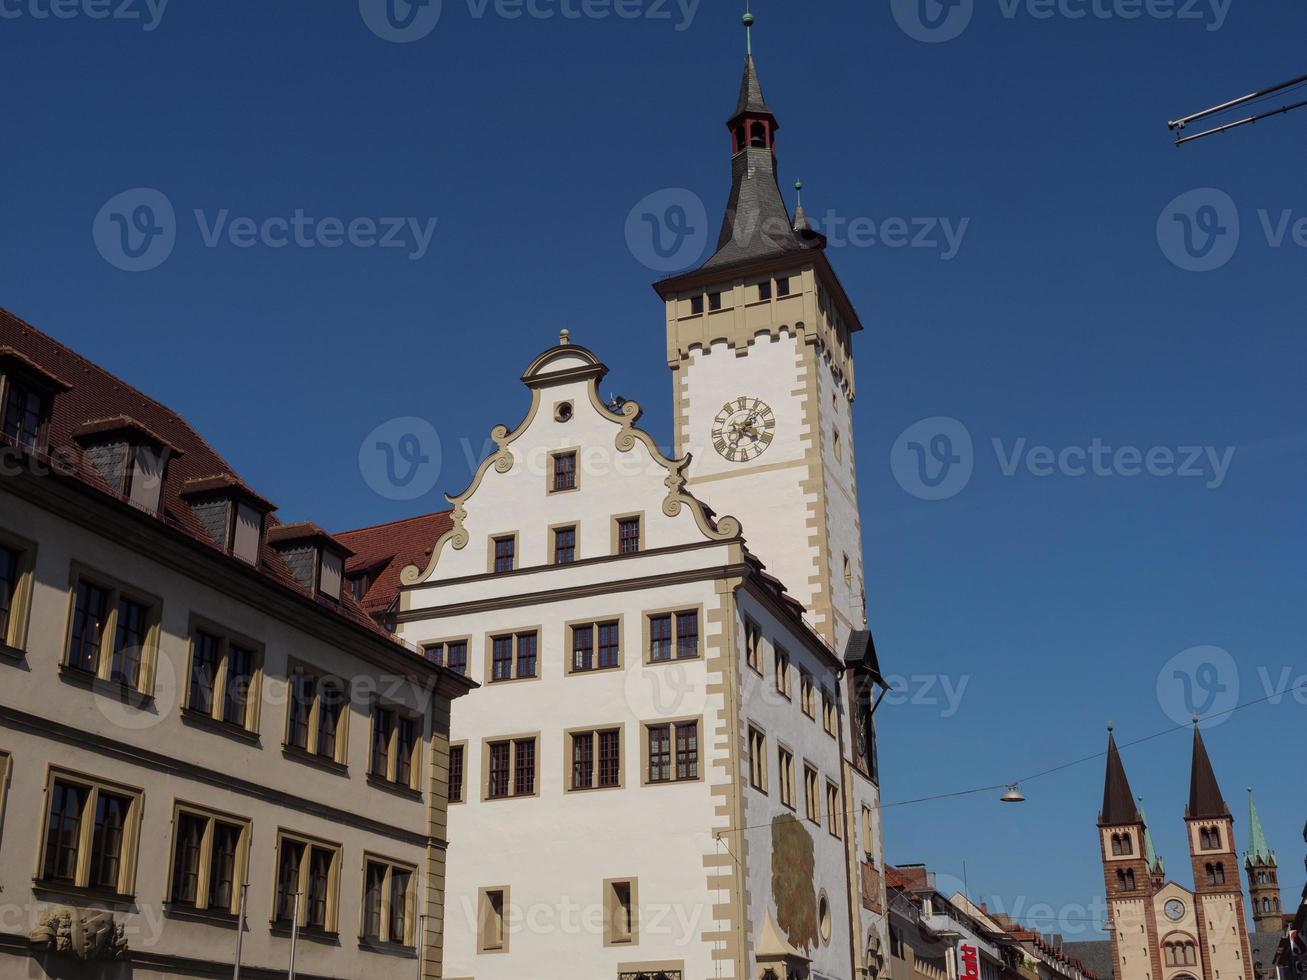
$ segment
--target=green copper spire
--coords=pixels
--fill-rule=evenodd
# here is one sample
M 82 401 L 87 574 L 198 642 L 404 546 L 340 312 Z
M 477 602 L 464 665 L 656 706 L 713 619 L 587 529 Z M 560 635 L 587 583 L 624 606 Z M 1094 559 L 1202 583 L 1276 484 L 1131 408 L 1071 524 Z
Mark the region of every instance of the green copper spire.
M 752 57 L 752 34 L 751 36 L 752 27 L 755 23 L 755 19 L 750 10 L 749 0 L 746 0 L 746 12 L 743 17 L 743 24 L 746 30 L 746 39 L 747 53 Z
M 1252 788 L 1248 787 L 1249 816 L 1249 840 L 1247 854 L 1247 859 L 1251 862 L 1259 862 L 1269 864 L 1275 863 L 1275 855 L 1268 847 L 1264 831 L 1255 802 Z
M 1146 862 L 1151 871 L 1164 873 L 1164 863 L 1157 854 L 1151 832 L 1148 828 L 1146 815 L 1143 808 L 1143 797 L 1138 797 L 1140 819 L 1144 824 L 1144 843 Z

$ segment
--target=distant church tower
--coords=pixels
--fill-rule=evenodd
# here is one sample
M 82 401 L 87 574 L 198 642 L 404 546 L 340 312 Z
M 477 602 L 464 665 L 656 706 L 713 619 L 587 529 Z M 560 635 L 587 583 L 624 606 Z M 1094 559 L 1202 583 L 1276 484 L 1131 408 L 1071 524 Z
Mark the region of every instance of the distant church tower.
M 1257 933 L 1279 934 L 1284 930 L 1277 862 L 1274 852 L 1269 849 L 1251 787 L 1248 791 L 1249 819 L 1249 840 L 1245 863 L 1253 916 Z
M 1233 818 L 1222 796 L 1199 729 L 1194 729 L 1189 800 L 1185 815 L 1194 886 L 1192 890 L 1166 878 L 1161 860 L 1156 854 L 1143 812 L 1132 794 L 1113 734 L 1109 734 L 1104 800 L 1098 823 L 1116 980 L 1253 980 L 1253 966 L 1234 838 Z
M 791 219 L 778 182 L 776 151 L 779 123 L 763 96 L 757 68 L 750 49 L 735 110 L 729 120 L 732 185 L 715 253 L 700 268 L 654 284 L 666 307 L 667 356 L 674 375 L 675 453 L 692 452 L 689 488 L 717 511 L 739 517 L 750 549 L 805 607 L 814 627 L 841 653 L 851 630 L 864 629 L 863 559 L 853 451 L 852 404 L 855 393 L 852 338 L 863 326 L 825 253 L 826 237 L 812 230 L 800 206 Z

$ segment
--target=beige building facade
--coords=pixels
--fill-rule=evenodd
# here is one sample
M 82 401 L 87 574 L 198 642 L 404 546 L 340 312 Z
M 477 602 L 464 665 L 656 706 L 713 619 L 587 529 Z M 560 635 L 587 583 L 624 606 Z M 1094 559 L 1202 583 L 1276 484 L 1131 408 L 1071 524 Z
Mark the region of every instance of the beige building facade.
M 0 313 L 0 685 L 0 977 L 131 978 L 231 976 L 239 953 L 243 977 L 285 976 L 293 953 L 299 977 L 440 976 L 446 827 L 449 703 L 474 685 L 385 635 L 342 587 L 347 548 L 312 524 L 281 525 L 263 500 L 176 414 L 14 317 Z

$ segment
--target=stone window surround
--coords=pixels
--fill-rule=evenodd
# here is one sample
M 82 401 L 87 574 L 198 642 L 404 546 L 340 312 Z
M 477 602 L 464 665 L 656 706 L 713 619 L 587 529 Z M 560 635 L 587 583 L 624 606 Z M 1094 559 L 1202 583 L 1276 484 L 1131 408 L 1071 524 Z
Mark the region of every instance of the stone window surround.
M 35 567 L 38 548 L 35 542 L 0 527 L 0 545 L 18 554 L 18 566 L 14 594 L 11 601 L 8 628 L 5 635 L 0 635 L 0 653 L 14 657 L 21 657 L 25 653 L 32 598 Z
M 417 905 L 419 894 L 419 870 L 411 863 L 364 850 L 361 863 L 360 907 L 358 940 L 361 948 L 374 948 L 379 944 L 385 947 L 402 947 L 411 949 L 415 947 L 418 929 Z M 381 895 L 381 922 L 386 938 L 370 938 L 366 936 L 368 864 L 382 865 L 386 868 Z M 389 936 L 391 912 L 391 874 L 396 871 L 410 875 L 405 902 L 405 935 L 397 940 Z
M 483 686 L 490 687 L 521 683 L 528 683 L 541 680 L 544 674 L 544 655 L 542 647 L 543 626 L 538 624 L 508 629 L 499 629 L 486 633 L 484 640 L 484 651 L 485 657 Z M 512 637 L 512 646 L 513 658 L 512 662 L 513 676 L 497 680 L 493 680 L 493 650 L 495 638 Z M 519 653 L 518 637 L 525 634 L 534 634 L 536 638 L 536 665 L 534 674 L 526 677 L 516 677 Z
M 511 539 L 513 543 L 513 571 L 520 569 L 520 532 L 515 530 L 510 532 L 500 532 L 488 535 L 487 556 L 487 575 L 505 574 L 505 572 L 496 572 L 496 546 L 497 542 Z
M 747 722 L 747 741 L 746 745 L 749 764 L 750 787 L 764 795 L 769 795 L 769 771 L 766 732 L 754 722 Z
M 639 944 L 639 878 L 633 877 L 604 879 L 602 892 L 604 917 L 603 945 L 606 949 L 616 946 L 633 946 Z M 617 892 L 618 886 L 625 886 L 628 890 L 628 901 L 630 924 L 629 932 L 623 933 L 617 929 L 620 912 Z
M 610 522 L 611 530 L 611 555 L 625 557 L 631 554 L 641 554 L 645 552 L 647 544 L 646 539 L 646 516 L 644 511 L 640 511 L 613 515 Z M 637 519 L 639 529 L 639 538 L 636 552 L 623 555 L 620 550 L 620 522 L 631 519 Z
M 566 729 L 563 734 L 563 756 L 564 792 L 582 794 L 625 789 L 627 780 L 626 747 L 626 724 L 622 722 L 611 724 L 596 724 L 580 726 Z M 584 735 L 595 736 L 601 731 L 618 731 L 618 747 L 619 767 L 617 784 L 613 786 L 598 786 L 598 770 L 599 766 L 597 742 L 595 737 L 595 749 L 593 758 L 594 774 L 593 786 L 576 788 L 572 785 L 573 747 L 573 736 Z
M 538 731 L 531 732 L 482 738 L 481 745 L 480 798 L 482 803 L 497 803 L 514 800 L 537 798 L 541 795 L 543 764 L 541 749 L 542 732 Z M 510 746 L 508 770 L 510 791 L 507 795 L 494 797 L 489 796 L 490 768 L 490 751 L 492 744 L 502 744 L 507 742 Z M 517 765 L 517 750 L 516 745 L 520 742 L 533 742 L 535 747 L 534 755 L 535 767 L 532 793 L 516 793 Z M 467 760 L 465 755 L 464 767 L 466 772 Z
M 317 761 L 344 770 L 348 763 L 348 739 L 352 700 L 351 689 L 346 679 L 314 667 L 304 661 L 293 658 L 286 661 L 286 720 L 283 732 L 283 755 L 302 761 Z M 316 750 L 319 727 L 319 717 L 322 703 L 320 686 L 315 684 L 315 691 L 308 721 L 309 744 L 303 748 L 292 744 L 290 731 L 294 694 L 290 689 L 295 668 L 301 668 L 306 676 L 310 676 L 319 681 L 326 677 L 342 682 L 341 716 L 338 722 L 335 737 L 336 742 L 334 756 L 330 757 L 319 755 Z
M 779 796 L 780 802 L 786 807 L 792 811 L 796 810 L 797 797 L 796 792 L 794 766 L 795 756 L 793 751 L 787 744 L 777 740 L 777 752 Z
M 510 925 L 511 889 L 509 885 L 483 887 L 478 889 L 477 912 L 477 954 L 505 954 L 509 952 L 510 940 Z M 491 895 L 499 895 L 498 923 L 492 921 Z M 498 933 L 497 937 L 491 935 L 492 926 Z
M 640 785 L 645 787 L 654 786 L 676 786 L 696 783 L 704 781 L 707 764 L 703 734 L 703 716 L 670 717 L 642 722 L 640 726 L 640 748 L 641 758 Z M 668 780 L 650 781 L 649 776 L 649 728 L 667 726 L 671 729 L 671 768 L 674 774 L 676 766 L 677 741 L 676 732 L 677 726 L 691 723 L 696 725 L 697 764 L 695 777 L 683 779 L 672 778 Z
M 192 613 L 188 624 L 185 672 L 178 682 L 184 692 L 182 699 L 183 708 L 181 715 L 184 721 L 188 718 L 212 724 L 219 730 L 243 731 L 256 739 L 260 733 L 262 689 L 265 670 L 265 647 L 262 643 L 235 632 L 206 617 Z M 194 710 L 188 705 L 192 665 L 195 649 L 195 636 L 199 630 L 220 638 L 220 650 L 219 673 L 214 682 L 212 713 L 208 716 Z M 253 656 L 253 667 L 250 685 L 246 697 L 247 709 L 245 726 L 239 726 L 221 720 L 226 691 L 227 651 L 232 643 L 251 652 Z
M 446 794 L 446 800 L 449 806 L 456 806 L 465 804 L 468 800 L 467 787 L 467 779 L 469 759 L 469 742 L 464 740 L 450 742 L 448 747 L 451 759 L 454 749 L 462 749 L 462 764 L 459 785 L 460 792 L 457 800 L 449 798 L 452 792 L 452 779 L 449 785 L 449 790 Z M 451 771 L 447 763 L 447 778 Z
M 194 907 L 187 905 L 177 906 L 189 913 L 193 912 L 234 916 L 238 914 L 241 888 L 249 882 L 249 854 L 251 849 L 252 819 L 217 810 L 210 807 L 177 799 L 174 803 L 171 824 L 172 828 L 167 866 L 166 891 L 170 906 L 178 900 L 173 893 L 177 842 L 181 815 L 189 815 L 207 821 L 199 859 L 200 883 L 197 887 L 197 901 Z M 240 827 L 230 909 L 214 909 L 208 906 L 210 865 L 213 828 L 215 821 Z
M 557 560 L 557 532 L 568 530 L 573 531 L 573 561 L 562 564 L 564 566 L 574 564 L 581 556 L 581 522 L 577 520 L 570 520 L 548 526 L 547 536 L 548 562 L 550 566 L 559 567 Z
M 706 626 L 703 605 L 682 605 L 644 611 L 642 615 L 643 632 L 642 641 L 642 658 L 645 666 L 658 666 L 702 660 L 705 643 L 704 631 Z M 673 656 L 665 660 L 652 660 L 651 655 L 651 619 L 662 616 L 672 616 L 672 636 Z M 694 613 L 697 617 L 697 649 L 694 657 L 680 657 L 676 655 L 678 636 L 678 619 L 681 614 Z
M 100 655 L 94 680 L 102 684 L 133 691 L 152 698 L 160 641 L 163 599 L 74 559 L 70 564 L 68 607 L 60 664 L 66 676 L 87 676 L 86 672 L 72 666 L 69 662 L 73 629 L 76 612 L 76 595 L 79 584 L 87 582 L 107 592 L 106 615 L 101 632 Z M 145 641 L 141 649 L 137 684 L 134 688 L 111 681 L 113 647 L 116 639 L 119 600 L 124 598 L 147 608 Z
M 564 672 L 566 676 L 586 676 L 624 670 L 626 658 L 625 616 L 620 614 L 611 616 L 592 616 L 566 622 L 564 626 L 563 644 L 564 656 Z M 594 659 L 597 665 L 599 648 L 598 625 L 617 622 L 619 640 L 617 665 L 613 667 L 599 667 L 577 670 L 573 668 L 573 628 L 590 625 L 594 630 Z
M 309 874 L 311 848 L 315 847 L 333 852 L 332 860 L 328 875 L 327 901 L 325 923 L 321 932 L 331 935 L 338 934 L 339 898 L 343 848 L 340 844 L 278 827 L 272 865 L 272 900 L 269 918 L 273 933 L 289 932 L 289 927 L 276 920 L 282 845 L 286 841 L 306 846 L 299 867 L 299 886 L 301 897 L 298 917 L 300 930 L 319 931 L 307 925 L 308 911 L 306 896 L 306 887 Z
M 385 788 L 406 791 L 421 798 L 423 750 L 423 745 L 426 738 L 426 717 L 424 713 L 374 696 L 369 707 L 368 780 Z M 372 771 L 372 753 L 375 735 L 376 709 L 391 712 L 397 721 L 391 733 L 387 753 L 387 769 L 384 774 Z M 414 735 L 408 784 L 396 782 L 399 762 L 399 727 L 398 722 L 402 718 L 414 723 Z
M 145 791 L 51 764 L 47 771 L 40 816 L 39 842 L 36 857 L 35 887 L 60 892 L 97 892 L 102 890 L 88 888 L 92 841 L 94 834 L 96 800 L 99 792 L 106 791 L 131 800 L 124 828 L 119 859 L 119 881 L 113 895 L 122 898 L 133 898 L 135 894 L 137 864 Z M 49 815 L 56 781 L 83 787 L 89 791 L 79 829 L 78 856 L 75 885 L 42 881 L 49 828 Z

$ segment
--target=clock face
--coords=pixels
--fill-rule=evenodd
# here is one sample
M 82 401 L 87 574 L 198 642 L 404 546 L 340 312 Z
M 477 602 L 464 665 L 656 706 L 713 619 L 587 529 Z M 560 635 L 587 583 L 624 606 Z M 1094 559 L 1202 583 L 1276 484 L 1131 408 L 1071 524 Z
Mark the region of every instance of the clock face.
M 718 453 L 730 462 L 745 462 L 755 459 L 763 453 L 773 441 L 775 429 L 775 417 L 771 408 L 759 399 L 746 396 L 742 396 L 725 404 L 714 420 L 712 435 L 714 446 Z
M 1165 904 L 1165 913 L 1170 920 L 1174 921 L 1178 921 L 1184 916 L 1186 909 L 1184 903 L 1176 899 L 1172 899 Z

